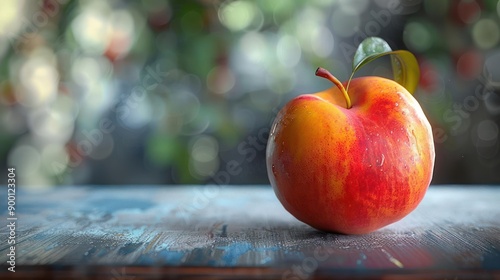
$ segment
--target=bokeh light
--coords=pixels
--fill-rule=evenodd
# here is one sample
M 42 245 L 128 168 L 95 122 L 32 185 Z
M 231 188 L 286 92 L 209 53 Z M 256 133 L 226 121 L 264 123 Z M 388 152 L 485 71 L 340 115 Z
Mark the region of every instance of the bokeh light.
M 474 22 L 478 20 L 480 18 L 481 14 L 481 8 L 477 2 L 473 1 L 462 0 L 460 1 L 459 1 L 457 9 L 459 18 L 465 23 L 469 24 Z
M 5 38 L 9 40 L 16 34 L 21 26 L 21 22 L 18 20 L 23 11 L 25 1 L 21 0 L 7 0 L 2 2 L 2 9 L 0 9 L 0 38 Z
M 412 22 L 406 25 L 405 30 L 403 36 L 405 43 L 413 50 L 419 52 L 424 52 L 430 49 L 432 45 L 433 40 L 428 26 L 423 23 L 419 22 Z
M 478 21 L 474 26 L 472 32 L 473 38 L 478 47 L 482 49 L 487 49 L 491 48 L 496 45 L 497 45 L 500 38 L 500 32 L 498 22 L 491 19 L 485 18 Z
M 48 103 L 55 99 L 58 89 L 59 75 L 55 68 L 55 61 L 53 61 L 53 54 L 48 50 L 41 50 L 37 53 L 33 54 L 33 57 L 25 61 L 21 67 L 20 72 L 20 79 L 21 87 L 17 92 L 18 96 L 17 97 L 18 101 L 23 105 L 29 107 L 38 107 Z
M 224 94 L 230 91 L 234 87 L 235 83 L 235 77 L 231 69 L 226 66 L 216 66 L 208 73 L 207 78 L 207 87 L 212 91 L 218 94 Z
M 240 1 L 229 1 L 224 4 L 219 10 L 219 18 L 222 24 L 232 31 L 238 31 L 248 29 L 260 29 L 263 23 L 263 16 L 260 10 L 253 1 L 238 0 Z
M 497 182 L 500 178 L 495 174 L 500 166 L 499 142 L 500 101 L 500 1 L 383 1 L 315 0 L 309 1 L 265 0 L 179 1 L 70 1 L 60 0 L 28 6 L 26 1 L 5 0 L 0 11 L 0 148 L 4 167 L 16 165 L 20 184 L 38 188 L 68 184 L 124 184 L 141 181 L 154 184 L 185 184 L 212 183 L 213 176 L 233 160 L 241 164 L 242 173 L 230 178 L 230 183 L 268 183 L 265 165 L 265 136 L 273 119 L 285 102 L 298 95 L 323 90 L 331 86 L 329 82 L 314 76 L 317 66 L 328 68 L 339 80 L 346 80 L 351 72 L 352 57 L 360 41 L 369 36 L 381 36 L 395 49 L 408 49 L 416 55 L 421 72 L 418 90 L 415 94 L 439 139 L 435 139 L 437 154 L 434 183 Z M 389 61 L 382 59 L 368 65 L 355 75 L 393 76 Z
M 88 53 L 97 55 L 104 53 L 108 44 L 111 31 L 109 27 L 109 21 L 111 9 L 106 2 L 91 1 L 91 4 L 83 6 L 82 11 L 75 18 L 72 22 L 72 32 L 75 39 L 79 44 L 82 50 Z
M 191 155 L 189 165 L 191 174 L 196 177 L 200 178 L 206 178 L 214 174 L 217 170 L 219 166 L 219 160 L 218 158 L 219 148 L 217 140 L 213 137 L 207 135 L 203 135 L 193 140 L 191 145 L 190 150 Z

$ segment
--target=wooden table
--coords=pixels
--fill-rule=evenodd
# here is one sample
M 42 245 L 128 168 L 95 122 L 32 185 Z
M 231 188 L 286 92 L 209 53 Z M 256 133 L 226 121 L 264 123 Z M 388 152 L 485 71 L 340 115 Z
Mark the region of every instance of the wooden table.
M 500 187 L 474 186 L 432 186 L 420 206 L 403 220 L 370 234 L 358 236 L 349 236 L 320 232 L 298 221 L 284 210 L 269 186 L 230 187 L 208 186 L 167 187 L 139 186 L 90 186 L 86 187 L 63 187 L 36 193 L 18 190 L 16 200 L 16 273 L 9 272 L 5 265 L 10 248 L 6 241 L 10 231 L 3 225 L 0 231 L 1 240 L 0 255 L 1 264 L 0 279 L 163 279 L 166 275 L 192 279 L 247 279 L 251 278 L 272 279 L 326 279 L 331 276 L 349 279 L 353 277 L 394 279 L 453 278 L 457 276 L 483 277 L 487 279 L 500 279 Z M 6 198 L 2 193 L 2 220 L 6 222 Z

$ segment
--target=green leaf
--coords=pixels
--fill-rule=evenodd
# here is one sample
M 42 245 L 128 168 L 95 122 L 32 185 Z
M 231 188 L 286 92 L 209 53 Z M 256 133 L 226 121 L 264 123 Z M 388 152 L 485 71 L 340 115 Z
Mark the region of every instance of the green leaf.
M 353 72 L 357 71 L 361 67 L 367 63 L 375 59 L 377 55 L 388 52 L 391 52 L 392 50 L 386 41 L 378 37 L 369 37 L 362 41 L 362 43 L 358 47 L 354 56 L 353 63 Z
M 383 56 L 390 55 L 391 57 L 391 62 L 393 70 L 394 80 L 403 86 L 412 94 L 414 93 L 418 85 L 420 74 L 419 66 L 415 57 L 411 52 L 404 50 L 393 51 L 386 41 L 378 37 L 368 37 L 359 45 L 353 60 L 353 69 L 347 85 L 347 89 L 349 88 L 349 84 L 355 73 L 355 72 L 368 63 Z

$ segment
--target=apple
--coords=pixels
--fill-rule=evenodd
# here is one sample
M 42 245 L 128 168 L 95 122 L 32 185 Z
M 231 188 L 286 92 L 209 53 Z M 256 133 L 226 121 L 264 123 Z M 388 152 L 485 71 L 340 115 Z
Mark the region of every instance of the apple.
M 267 170 L 271 185 L 283 207 L 299 220 L 319 230 L 347 234 L 364 234 L 374 231 L 401 219 L 414 210 L 423 198 L 432 178 L 435 154 L 431 127 L 418 102 L 404 87 L 394 81 L 380 77 L 362 77 L 351 80 L 346 92 L 346 83 L 342 84 L 325 69 L 318 68 L 316 75 L 326 78 L 334 83 L 333 87 L 317 93 L 300 95 L 292 99 L 279 111 L 272 126 L 266 152 Z

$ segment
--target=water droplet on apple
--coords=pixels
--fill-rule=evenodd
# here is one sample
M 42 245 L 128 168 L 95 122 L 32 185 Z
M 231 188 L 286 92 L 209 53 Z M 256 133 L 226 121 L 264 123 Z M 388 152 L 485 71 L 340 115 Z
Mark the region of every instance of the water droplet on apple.
M 385 155 L 383 154 L 381 154 L 381 158 L 376 160 L 376 162 L 377 166 L 382 167 L 385 161 Z
M 396 102 L 395 105 L 397 107 L 400 105 Z

